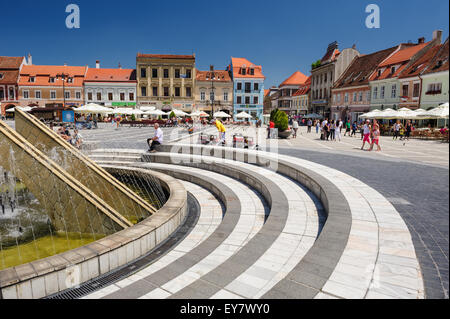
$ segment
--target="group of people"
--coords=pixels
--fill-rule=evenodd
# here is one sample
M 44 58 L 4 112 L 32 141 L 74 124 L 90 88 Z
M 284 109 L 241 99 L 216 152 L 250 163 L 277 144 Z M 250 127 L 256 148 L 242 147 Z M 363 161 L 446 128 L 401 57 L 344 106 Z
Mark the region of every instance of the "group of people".
M 82 136 L 76 128 L 74 129 L 73 134 L 70 134 L 70 130 L 69 129 L 66 125 L 61 125 L 56 131 L 56 132 L 59 136 L 70 144 L 78 149 L 80 149 L 83 143 L 83 138 Z M 53 123 L 50 124 L 50 129 L 54 130 Z

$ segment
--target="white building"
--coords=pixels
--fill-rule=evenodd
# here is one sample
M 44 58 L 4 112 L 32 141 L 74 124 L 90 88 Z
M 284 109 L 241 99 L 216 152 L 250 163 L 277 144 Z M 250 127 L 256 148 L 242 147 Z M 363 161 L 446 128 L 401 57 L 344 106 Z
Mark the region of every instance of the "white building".
M 132 69 L 101 69 L 98 61 L 97 60 L 96 68 L 88 70 L 84 83 L 85 103 L 95 103 L 100 105 L 118 107 L 136 107 L 136 89 L 137 85 L 136 74 L 136 70 Z

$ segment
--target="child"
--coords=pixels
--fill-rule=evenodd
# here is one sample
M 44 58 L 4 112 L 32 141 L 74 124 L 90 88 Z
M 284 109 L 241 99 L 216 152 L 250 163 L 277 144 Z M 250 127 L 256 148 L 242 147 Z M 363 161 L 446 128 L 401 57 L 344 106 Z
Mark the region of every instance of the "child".
M 401 126 L 400 131 L 400 140 L 403 140 L 404 138 L 405 130 L 403 126 Z

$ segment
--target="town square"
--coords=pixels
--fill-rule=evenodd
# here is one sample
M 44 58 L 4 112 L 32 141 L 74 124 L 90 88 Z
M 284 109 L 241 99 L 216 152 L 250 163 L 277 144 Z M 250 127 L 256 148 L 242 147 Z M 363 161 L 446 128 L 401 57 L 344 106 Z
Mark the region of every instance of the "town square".
M 321 27 L 304 10 L 314 8 L 311 1 L 280 1 L 293 12 L 273 13 L 273 3 L 252 1 L 229 3 L 243 19 L 250 10 L 256 10 L 249 22 L 264 20 L 267 25 L 254 28 L 245 22 L 209 19 L 183 26 L 184 17 L 204 8 L 205 1 L 171 4 L 133 0 L 123 11 L 110 8 L 104 12 L 121 25 L 95 19 L 101 2 L 83 1 L 54 8 L 47 3 L 35 8 L 45 16 L 60 14 L 60 21 L 42 23 L 32 33 L 53 36 L 48 46 L 31 39 L 28 43 L 11 36 L 0 50 L 0 304 L 15 299 L 146 300 L 172 299 L 182 301 L 172 310 L 183 316 L 218 317 L 222 315 L 254 314 L 260 317 L 279 317 L 269 301 L 340 299 L 449 299 L 449 51 L 448 2 L 431 0 L 439 15 L 420 1 L 380 1 L 376 5 L 357 0 L 339 4 L 326 0 Z M 148 22 L 143 8 L 173 14 L 169 22 L 159 16 Z M 414 27 L 409 18 L 393 14 L 404 6 L 414 8 Z M 226 4 L 212 1 L 210 10 L 225 10 Z M 10 15 L 0 27 L 21 11 L 12 4 Z M 107 42 L 110 37 L 123 37 L 120 45 Z M 71 49 L 59 47 L 65 40 L 76 44 Z M 238 299 L 225 305 L 211 302 Z M 407 32 L 397 29 L 400 24 L 411 28 Z M 248 44 L 253 35 L 260 43 Z M 287 27 L 294 26 L 296 39 Z M 15 34 L 27 32 L 20 26 Z M 141 13 L 130 7 L 141 6 Z

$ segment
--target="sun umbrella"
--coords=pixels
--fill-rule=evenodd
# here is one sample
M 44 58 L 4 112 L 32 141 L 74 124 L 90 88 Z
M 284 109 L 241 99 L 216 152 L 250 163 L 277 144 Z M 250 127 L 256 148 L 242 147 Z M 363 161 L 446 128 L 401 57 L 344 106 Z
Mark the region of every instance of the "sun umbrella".
M 369 112 L 361 115 L 358 117 L 363 118 L 374 118 L 374 116 L 377 116 L 381 111 L 377 109 L 374 110 Z
M 219 112 L 214 113 L 214 117 L 217 118 L 230 118 L 231 116 L 224 112 L 221 111 Z
M 176 109 L 171 112 L 174 112 L 175 116 L 180 117 L 184 117 L 188 115 L 188 114 L 180 110 Z
M 245 112 L 242 112 L 238 114 L 237 113 L 236 118 L 243 119 L 251 118 L 253 117 L 249 114 Z
M 74 109 L 75 113 L 87 113 L 104 114 L 108 114 L 112 113 L 112 109 L 96 104 L 92 103 L 85 105 L 78 108 Z
M 387 109 L 380 112 L 377 112 L 377 114 L 373 115 L 372 118 L 379 119 L 397 119 L 398 117 L 398 112 L 390 108 Z
M 446 105 L 444 105 L 425 112 L 422 114 L 418 116 L 418 118 L 423 119 L 444 119 L 449 118 L 449 109 L 448 104 Z

